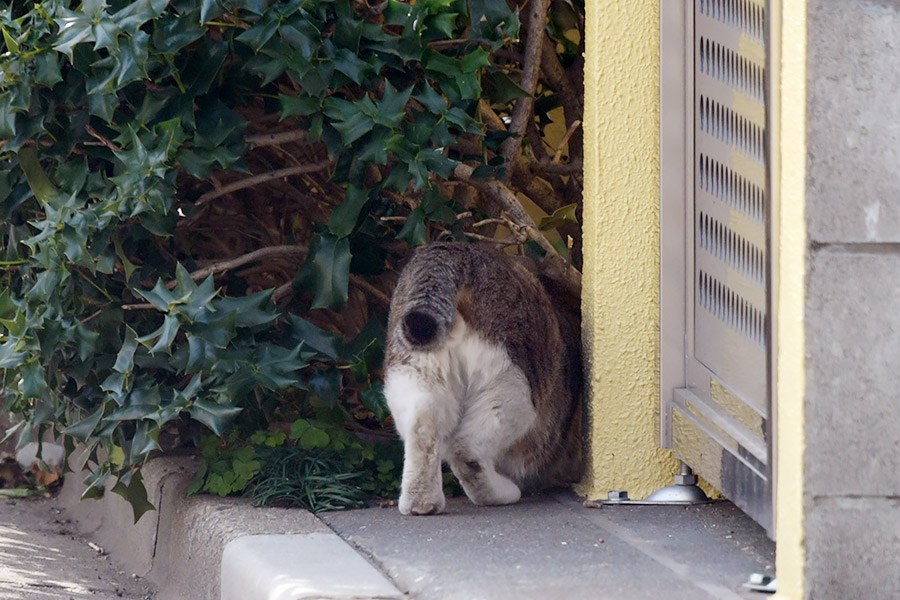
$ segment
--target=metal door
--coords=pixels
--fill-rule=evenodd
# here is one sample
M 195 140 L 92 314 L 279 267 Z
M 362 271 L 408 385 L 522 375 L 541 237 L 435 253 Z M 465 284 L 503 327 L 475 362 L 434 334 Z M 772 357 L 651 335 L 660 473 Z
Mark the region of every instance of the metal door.
M 766 5 L 762 0 L 696 0 L 685 11 L 685 144 L 683 209 L 686 244 L 684 254 L 684 382 L 663 399 L 663 443 L 770 532 L 773 525 L 772 503 L 770 357 L 771 340 L 769 223 L 771 210 L 768 193 Z

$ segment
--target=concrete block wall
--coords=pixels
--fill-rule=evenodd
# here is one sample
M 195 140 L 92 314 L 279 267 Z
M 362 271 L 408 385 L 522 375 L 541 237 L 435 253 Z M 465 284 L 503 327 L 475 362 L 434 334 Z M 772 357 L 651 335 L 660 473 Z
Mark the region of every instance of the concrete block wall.
M 806 597 L 814 600 L 857 598 L 900 598 L 900 276 L 900 1 L 808 0 L 807 211 L 808 236 L 806 322 L 806 527 Z

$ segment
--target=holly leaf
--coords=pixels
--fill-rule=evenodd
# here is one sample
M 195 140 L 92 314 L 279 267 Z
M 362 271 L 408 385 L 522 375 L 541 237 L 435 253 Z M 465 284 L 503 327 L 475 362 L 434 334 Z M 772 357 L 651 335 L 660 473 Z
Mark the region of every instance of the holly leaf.
M 539 225 L 539 229 L 543 231 L 557 228 L 568 223 L 574 224 L 578 223 L 576 214 L 577 204 L 573 203 L 559 208 L 550 215 L 541 218 Z
M 380 423 L 383 423 L 389 414 L 389 410 L 387 406 L 383 391 L 383 386 L 381 382 L 376 382 L 370 387 L 360 392 L 359 396 L 360 400 L 365 407 L 373 413 Z
M 127 484 L 120 478 L 111 490 L 125 499 L 131 505 L 135 524 L 147 512 L 156 509 L 149 501 L 146 489 L 142 481 L 142 477 L 140 472 L 136 471 L 130 478 Z
M 137 344 L 137 337 L 135 331 L 130 327 L 126 325 L 126 331 L 122 346 L 117 355 L 113 370 L 123 374 L 131 372 L 134 364 L 133 359 Z
M 321 329 L 308 321 L 294 315 L 290 315 L 291 338 L 298 344 L 302 344 L 331 359 L 336 360 L 340 357 L 342 349 L 342 340 L 340 337 Z
M 348 238 L 340 238 L 330 233 L 323 233 L 314 235 L 308 256 L 295 281 L 295 287 L 305 288 L 312 292 L 313 298 L 311 308 L 324 308 L 339 309 L 348 298 L 349 278 L 349 271 L 351 256 Z
M 170 347 L 176 336 L 180 327 L 178 318 L 170 314 L 165 317 L 163 324 L 157 330 L 150 334 L 137 338 L 137 341 L 146 347 L 151 354 L 163 351 L 170 355 Z
M 242 408 L 228 405 L 224 405 L 205 399 L 196 399 L 188 410 L 191 417 L 205 425 L 217 435 L 221 435 L 230 422 L 242 411 Z
M 347 236 L 352 232 L 356 225 L 363 207 L 368 199 L 368 195 L 366 191 L 355 185 L 349 185 L 347 188 L 344 201 L 332 211 L 329 221 L 329 231 L 339 238 L 343 238 Z
M 14 339 L 9 339 L 0 346 L 0 369 L 16 368 L 24 364 L 25 354 L 17 351 L 18 340 Z
M 308 96 L 289 96 L 281 94 L 279 98 L 281 105 L 282 119 L 292 116 L 308 116 L 320 110 L 320 100 L 314 97 Z
M 405 108 L 408 100 L 414 88 L 410 87 L 403 92 L 399 92 L 388 82 L 386 84 L 384 96 L 381 101 L 377 103 L 377 108 L 374 119 L 374 123 L 390 128 L 395 128 L 399 127 L 405 116 Z
M 197 46 L 182 71 L 182 81 L 185 87 L 196 97 L 207 93 L 225 61 L 228 51 L 228 43 L 206 37 Z

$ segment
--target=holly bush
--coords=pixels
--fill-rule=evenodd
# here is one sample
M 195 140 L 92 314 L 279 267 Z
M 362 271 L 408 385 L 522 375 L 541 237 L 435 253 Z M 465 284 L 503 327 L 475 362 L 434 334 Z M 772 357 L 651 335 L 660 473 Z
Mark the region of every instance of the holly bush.
M 390 425 L 379 382 L 383 325 L 392 283 L 410 247 L 434 239 L 485 240 L 518 248 L 539 260 L 546 275 L 577 295 L 579 252 L 582 3 L 536 0 L 519 6 L 499 0 L 49 0 L 28 3 L 10 0 L 0 7 L 0 363 L 4 411 L 14 413 L 21 445 L 53 433 L 71 450 L 81 443 L 87 496 L 100 494 L 110 477 L 140 515 L 148 506 L 139 468 L 154 452 L 205 445 L 208 475 L 215 458 L 203 434 L 246 441 L 234 484 L 251 481 L 260 446 L 249 439 L 283 432 L 289 445 L 308 450 L 329 448 L 362 465 L 390 440 Z M 554 108 L 565 139 L 548 146 L 545 134 Z M 215 478 L 201 478 L 197 488 L 223 490 Z

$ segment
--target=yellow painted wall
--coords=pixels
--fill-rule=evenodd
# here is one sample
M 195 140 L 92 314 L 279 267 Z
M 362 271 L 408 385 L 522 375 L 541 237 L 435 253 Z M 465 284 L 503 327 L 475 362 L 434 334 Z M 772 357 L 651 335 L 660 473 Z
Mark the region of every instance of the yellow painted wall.
M 804 317 L 806 236 L 805 217 L 806 111 L 806 0 L 781 0 L 778 4 L 774 50 L 780 65 L 780 101 L 775 103 L 776 142 L 780 159 L 774 162 L 773 185 L 778 207 L 778 278 L 775 283 L 776 305 L 776 567 L 779 599 L 801 600 L 804 596 L 804 580 L 805 560 L 803 542 L 804 513 L 803 464 L 805 444 L 804 436 L 805 352 Z
M 586 13 L 585 120 L 584 280 L 583 303 L 585 350 L 589 360 L 589 431 L 591 444 L 590 461 L 580 491 L 592 498 L 605 497 L 609 489 L 627 490 L 632 498 L 641 498 L 670 482 L 677 466 L 670 452 L 659 447 L 659 0 L 588 0 Z

